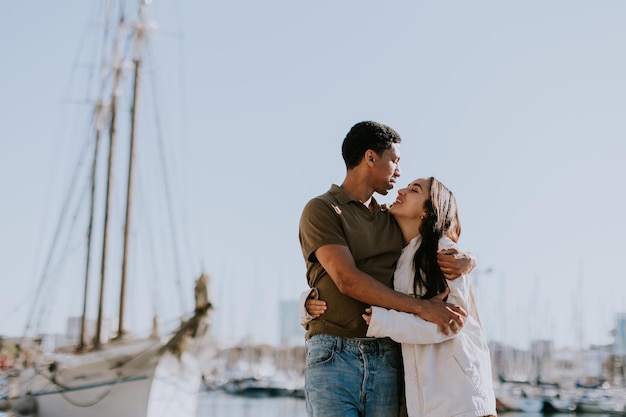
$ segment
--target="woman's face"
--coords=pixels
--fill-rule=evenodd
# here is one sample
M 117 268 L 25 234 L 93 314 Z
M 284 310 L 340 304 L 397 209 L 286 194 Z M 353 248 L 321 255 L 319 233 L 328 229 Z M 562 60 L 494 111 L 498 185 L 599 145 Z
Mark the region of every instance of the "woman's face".
M 424 208 L 425 202 L 429 199 L 430 193 L 430 180 L 425 178 L 421 178 L 411 182 L 407 187 L 398 190 L 398 195 L 395 201 L 390 208 L 390 212 L 396 219 L 400 218 L 420 220 L 427 215 Z

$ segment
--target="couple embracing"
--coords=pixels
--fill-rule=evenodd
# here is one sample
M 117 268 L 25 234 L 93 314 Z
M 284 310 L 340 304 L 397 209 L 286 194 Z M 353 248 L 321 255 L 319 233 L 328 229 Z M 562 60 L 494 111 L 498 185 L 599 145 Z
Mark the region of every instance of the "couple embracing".
M 431 177 L 414 180 L 398 191 L 396 200 L 389 209 L 375 201 L 374 193 L 385 195 L 393 188 L 400 173 L 400 137 L 396 131 L 381 123 L 366 121 L 353 126 L 343 141 L 342 154 L 347 170 L 342 186 L 332 185 L 329 191 L 310 200 L 304 208 L 300 222 L 299 238 L 306 265 L 309 290 L 302 295 L 301 315 L 306 334 L 305 395 L 309 417 L 394 417 L 406 413 L 410 417 L 496 416 L 489 354 L 467 276 L 475 265 L 473 257 L 458 250 L 457 244 L 461 229 L 455 197 L 441 182 Z

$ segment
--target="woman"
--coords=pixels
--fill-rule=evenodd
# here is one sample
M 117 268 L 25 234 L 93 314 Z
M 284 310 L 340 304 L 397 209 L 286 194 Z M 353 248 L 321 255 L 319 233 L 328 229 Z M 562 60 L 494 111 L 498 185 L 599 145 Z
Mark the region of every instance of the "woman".
M 407 187 L 398 191 L 398 196 L 390 211 L 400 226 L 405 244 L 394 275 L 394 289 L 416 297 L 429 298 L 449 291 L 447 302 L 460 306 L 468 312 L 463 328 L 447 335 L 439 332 L 436 325 L 411 314 L 377 307 L 368 308 L 363 317 L 369 325 L 367 336 L 376 337 L 389 337 L 401 343 L 405 372 L 405 388 L 408 417 L 457 417 L 496 416 L 496 408 L 489 353 L 473 299 L 468 276 L 463 276 L 455 280 L 446 280 L 437 263 L 437 250 L 455 248 L 461 231 L 455 196 L 441 183 L 433 177 L 415 180 Z M 307 301 L 307 307 L 313 316 L 317 316 L 323 310 L 316 308 L 321 302 Z

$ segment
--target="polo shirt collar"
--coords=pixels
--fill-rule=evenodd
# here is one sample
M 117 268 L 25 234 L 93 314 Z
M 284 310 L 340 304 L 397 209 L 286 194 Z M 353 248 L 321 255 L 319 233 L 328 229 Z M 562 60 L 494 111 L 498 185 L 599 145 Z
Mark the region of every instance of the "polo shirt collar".
M 362 202 L 355 200 L 349 196 L 343 188 L 335 184 L 332 184 L 329 193 L 336 199 L 339 204 L 346 204 L 352 201 L 357 203 L 362 204 Z M 372 197 L 372 202 L 377 209 L 383 211 L 387 209 L 386 205 L 379 205 L 373 195 Z

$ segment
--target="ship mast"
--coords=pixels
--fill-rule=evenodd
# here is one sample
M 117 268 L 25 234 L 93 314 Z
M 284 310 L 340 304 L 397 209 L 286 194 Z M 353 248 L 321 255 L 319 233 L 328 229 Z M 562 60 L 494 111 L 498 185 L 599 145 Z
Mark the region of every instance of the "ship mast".
M 89 281 L 89 275 L 91 255 L 91 249 L 93 230 L 93 224 L 95 205 L 95 194 L 97 167 L 97 163 L 101 138 L 103 130 L 103 125 L 102 121 L 104 109 L 100 100 L 96 105 L 95 109 L 96 133 L 93 160 L 92 164 L 91 179 L 90 204 L 89 221 L 87 235 L 87 254 L 85 268 L 85 276 L 83 300 L 83 307 L 80 325 L 80 337 L 77 349 L 79 351 L 85 350 L 86 345 L 86 326 L 87 304 Z
M 109 214 L 111 206 L 111 190 L 113 179 L 113 167 L 116 136 L 116 127 L 117 111 L 119 99 L 119 87 L 122 77 L 123 61 L 123 57 L 114 63 L 114 68 L 112 88 L 112 97 L 110 110 L 109 141 L 106 188 L 103 234 L 103 240 L 100 275 L 100 288 L 98 304 L 98 312 L 96 326 L 96 334 L 94 340 L 94 349 L 99 349 L 101 345 L 101 340 L 103 316 L 104 291 L 106 272 L 106 265 L 108 241 L 109 223 Z M 121 28 L 124 24 L 124 18 L 122 14 L 119 24 Z
M 135 34 L 134 55 L 133 61 L 134 71 L 133 91 L 131 113 L 130 140 L 130 146 L 128 168 L 127 193 L 125 219 L 123 251 L 120 291 L 118 332 L 116 338 L 122 338 L 125 332 L 124 327 L 125 303 L 128 263 L 127 262 L 131 219 L 132 197 L 134 173 L 135 147 L 135 139 L 137 135 L 137 113 L 141 76 L 143 48 L 146 34 L 146 28 L 144 24 L 143 17 L 144 8 L 147 3 L 142 2 L 140 5 L 138 21 L 134 29 Z

